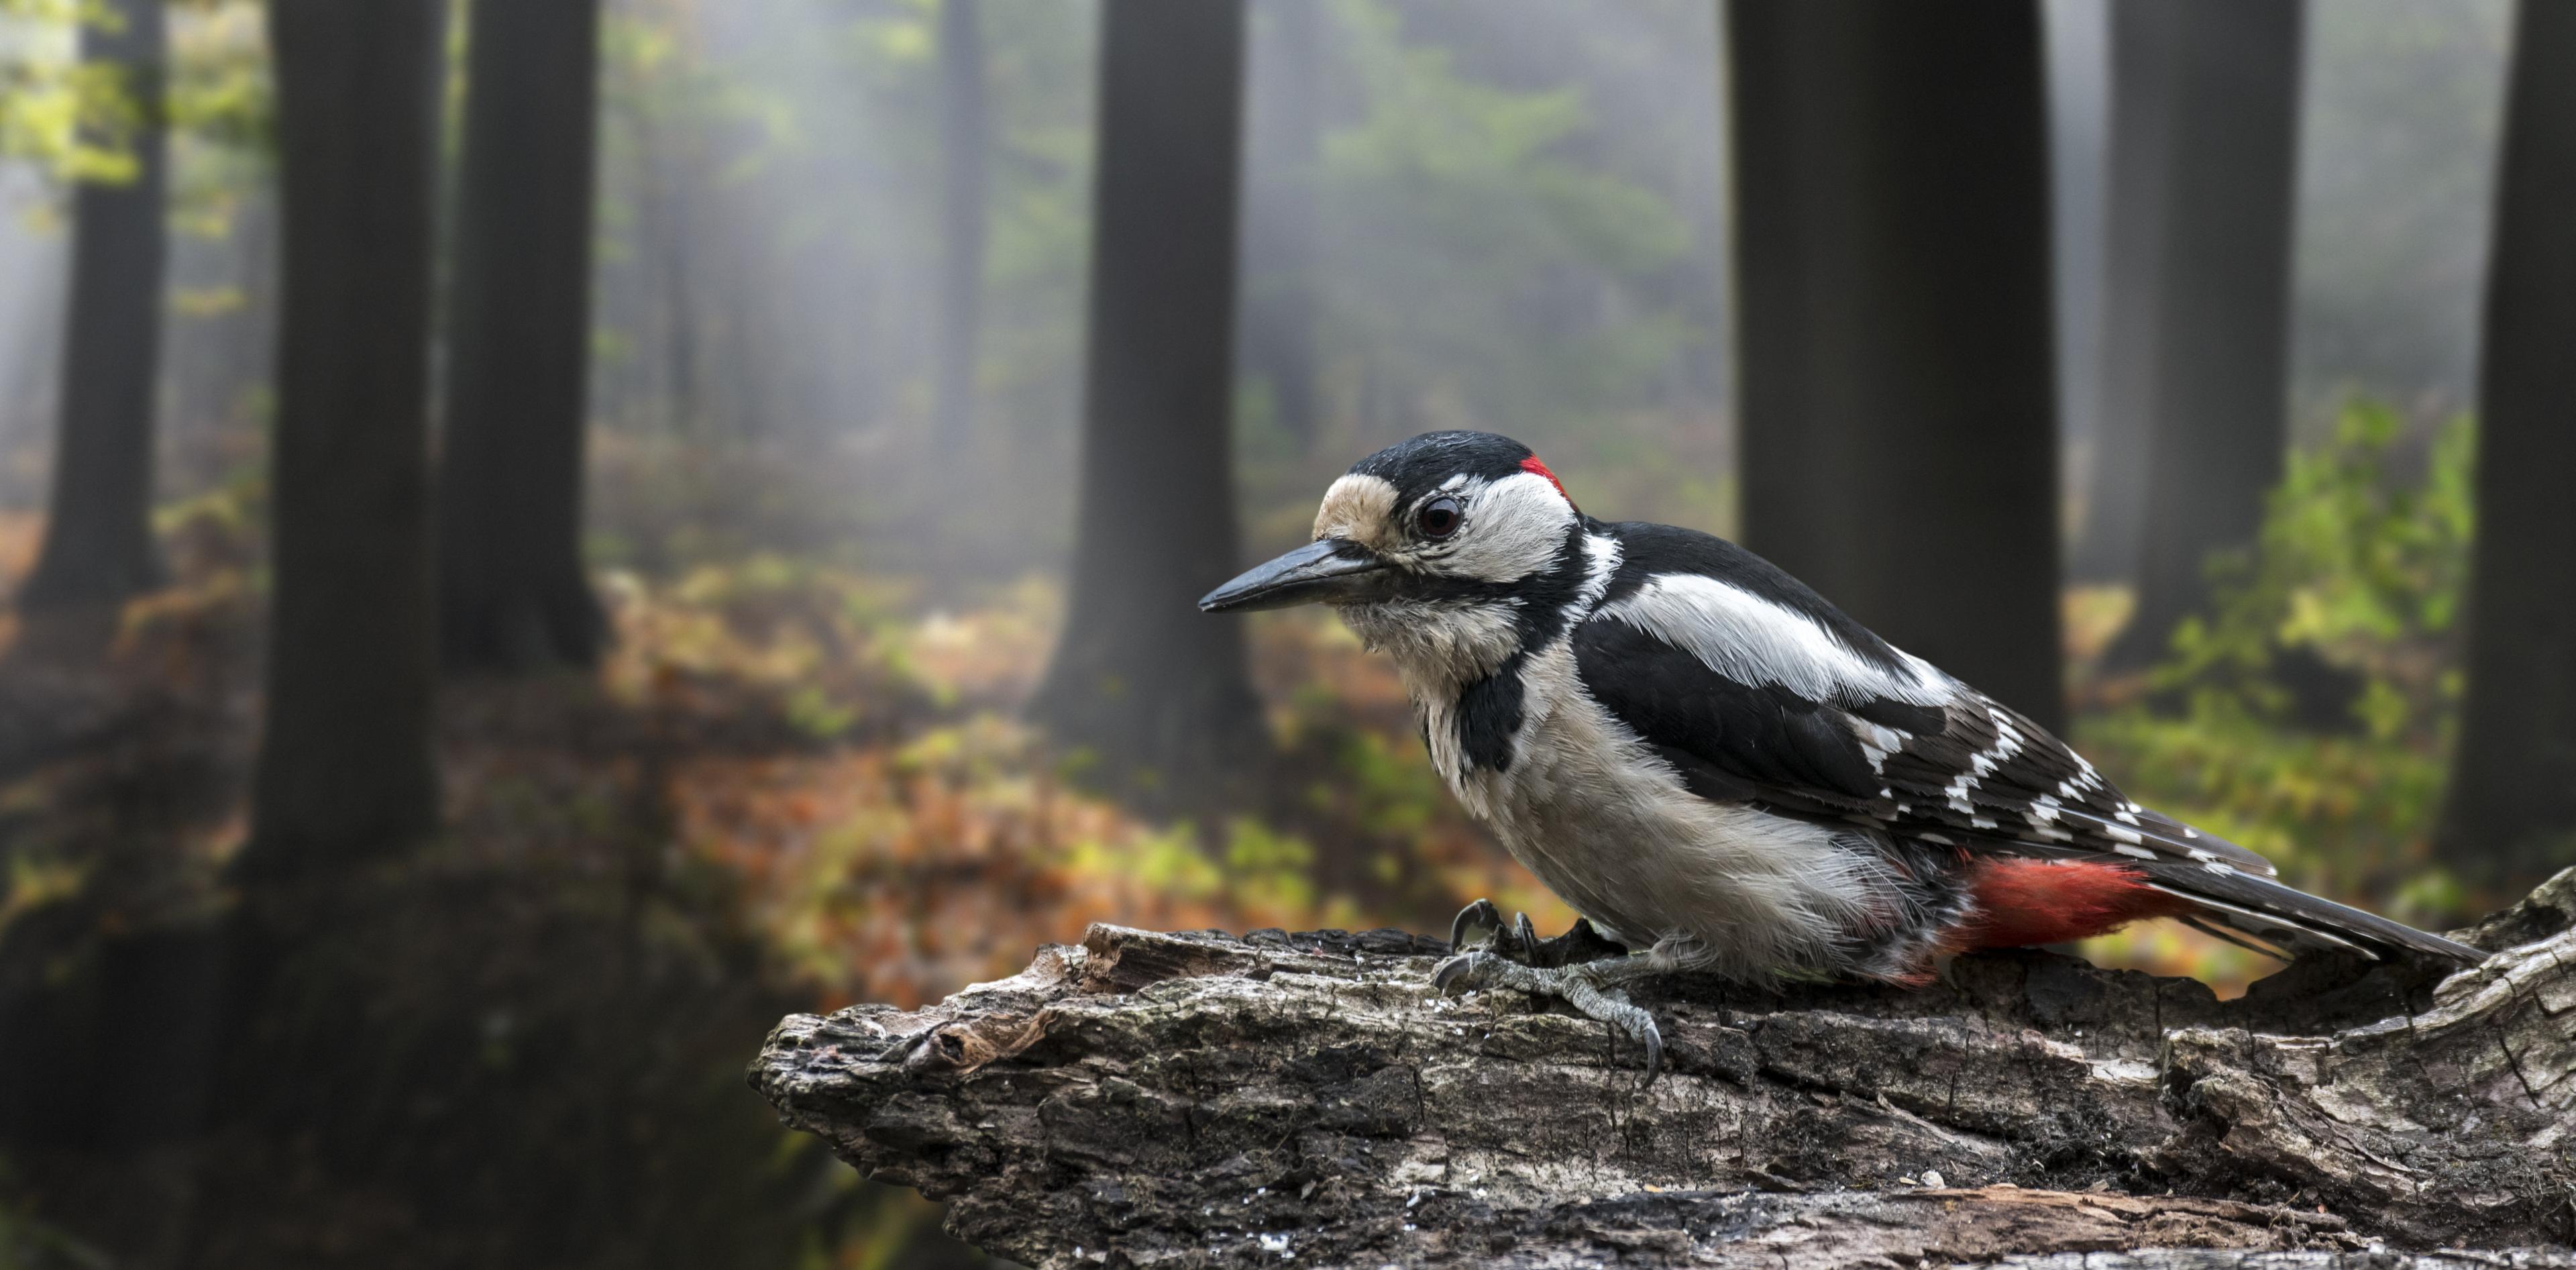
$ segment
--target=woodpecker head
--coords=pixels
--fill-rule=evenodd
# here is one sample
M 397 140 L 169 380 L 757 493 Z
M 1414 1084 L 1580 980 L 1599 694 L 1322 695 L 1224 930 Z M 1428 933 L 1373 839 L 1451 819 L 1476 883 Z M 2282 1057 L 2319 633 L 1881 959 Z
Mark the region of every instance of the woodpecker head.
M 1522 605 L 1521 592 L 1536 579 L 1561 572 L 1574 548 L 1582 517 L 1555 476 L 1523 444 L 1479 431 L 1426 433 L 1362 459 L 1327 490 L 1318 513 L 1311 542 L 1238 576 L 1199 601 L 1203 612 L 1249 610 L 1318 602 L 1334 605 L 1365 634 L 1380 620 L 1400 612 L 1415 622 L 1505 615 Z

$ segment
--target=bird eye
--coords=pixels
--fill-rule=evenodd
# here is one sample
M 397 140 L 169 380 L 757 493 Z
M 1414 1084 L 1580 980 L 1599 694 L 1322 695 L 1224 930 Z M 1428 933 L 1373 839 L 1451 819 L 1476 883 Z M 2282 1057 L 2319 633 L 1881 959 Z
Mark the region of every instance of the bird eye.
M 1424 537 L 1434 540 L 1444 540 L 1453 535 L 1462 523 L 1463 515 L 1460 503 L 1454 498 L 1444 496 L 1433 500 L 1422 507 L 1416 517 L 1418 529 Z

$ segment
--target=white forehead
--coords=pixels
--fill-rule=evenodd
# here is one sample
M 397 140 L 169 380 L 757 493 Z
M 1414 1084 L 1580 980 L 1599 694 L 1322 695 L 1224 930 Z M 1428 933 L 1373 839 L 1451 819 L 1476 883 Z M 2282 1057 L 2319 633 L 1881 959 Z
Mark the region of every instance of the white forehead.
M 1398 493 L 1393 484 L 1379 476 L 1352 472 L 1339 478 L 1329 487 L 1320 506 L 1314 528 L 1314 538 L 1338 537 L 1379 550 L 1393 545 L 1393 524 Z

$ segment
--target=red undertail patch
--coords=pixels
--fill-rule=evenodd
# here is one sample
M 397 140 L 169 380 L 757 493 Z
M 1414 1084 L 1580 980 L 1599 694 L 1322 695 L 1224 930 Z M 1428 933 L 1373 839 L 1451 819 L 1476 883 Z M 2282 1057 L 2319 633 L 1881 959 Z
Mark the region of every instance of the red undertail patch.
M 1978 912 L 1943 941 L 1952 951 L 2029 946 L 2072 941 L 2104 933 L 2144 918 L 2173 916 L 2192 910 L 2188 902 L 2150 887 L 2139 871 L 2118 863 L 1998 857 L 1977 862 L 1968 881 Z
M 1533 455 L 1522 460 L 1519 465 L 1522 470 L 1539 476 L 1550 482 L 1572 507 L 1574 502 L 1566 491 L 1560 479 L 1539 459 Z

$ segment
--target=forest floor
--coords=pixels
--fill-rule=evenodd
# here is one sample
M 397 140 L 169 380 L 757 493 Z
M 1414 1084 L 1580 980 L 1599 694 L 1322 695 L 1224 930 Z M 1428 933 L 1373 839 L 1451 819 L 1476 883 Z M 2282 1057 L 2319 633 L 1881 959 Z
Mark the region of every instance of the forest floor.
M 1438 933 L 1458 904 L 1484 894 L 1554 930 L 1572 916 L 1462 817 L 1427 765 L 1393 674 L 1323 613 L 1267 615 L 1253 626 L 1254 663 L 1281 747 L 1258 805 L 1213 821 L 1142 815 L 1084 791 L 1084 755 L 1053 752 L 1015 718 L 1050 649 L 1059 597 L 1034 579 L 932 605 L 917 581 L 779 555 L 663 575 L 603 574 L 618 639 L 598 674 L 449 685 L 438 725 L 449 832 L 391 892 L 395 919 L 365 945 L 386 1012 L 405 1012 L 406 1041 L 368 1080 L 407 1099 L 408 1158 L 343 1176 L 325 1144 L 238 1141 L 226 1148 L 258 1164 L 234 1187 L 167 1181 L 152 1131 L 107 1144 L 21 1108 L 38 1146 L 0 1175 L 0 1250 L 51 1248 L 29 1264 L 83 1264 L 82 1249 L 125 1255 L 182 1238 L 238 1264 L 320 1263 L 347 1249 L 405 1244 L 411 1265 L 527 1260 L 532 1241 L 565 1241 L 547 1259 L 573 1264 L 678 1264 L 695 1249 L 768 1247 L 781 1260 L 860 1267 L 928 1253 L 934 1208 L 856 1180 L 804 1139 L 782 1134 L 738 1075 L 777 1016 L 871 1000 L 913 1006 L 1020 967 L 1038 944 L 1075 942 L 1093 920 L 1164 930 L 1399 926 Z M 101 629 L 0 629 L 0 998 L 63 1001 L 73 989 L 116 982 L 115 952 L 144 931 L 201 931 L 233 902 L 221 869 L 244 840 L 256 720 L 261 586 L 241 518 L 215 502 L 170 518 L 175 587 L 116 614 L 104 659 L 68 655 Z M 2207 978 L 2230 996 L 2266 964 L 2186 932 L 2154 929 L 2097 943 L 2096 959 Z M 2068 608 L 2078 664 L 2117 628 L 2118 597 L 2079 592 Z M 26 567 L 36 524 L 0 518 L 0 592 Z M 69 1014 L 100 1037 L 113 1030 L 114 1004 Z M 465 1158 L 487 1177 L 412 1188 Z M 149 1191 L 158 1225 L 107 1216 Z M 626 1163 L 565 1183 L 603 1153 Z

